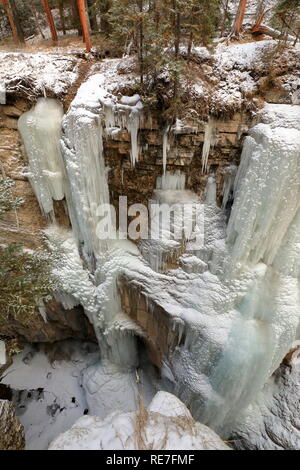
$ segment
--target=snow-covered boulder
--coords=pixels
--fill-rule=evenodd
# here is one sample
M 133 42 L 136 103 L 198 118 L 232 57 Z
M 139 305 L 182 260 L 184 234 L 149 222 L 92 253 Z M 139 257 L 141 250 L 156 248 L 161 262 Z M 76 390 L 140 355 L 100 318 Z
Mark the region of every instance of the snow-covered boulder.
M 218 435 L 209 428 L 195 421 L 186 406 L 175 396 L 166 392 L 158 392 L 155 396 L 147 409 L 141 406 L 137 412 L 131 413 L 114 412 L 104 420 L 93 416 L 83 416 L 76 422 L 70 430 L 59 435 L 50 445 L 49 450 L 135 450 L 141 449 L 162 450 L 229 450 L 228 446 L 222 441 Z

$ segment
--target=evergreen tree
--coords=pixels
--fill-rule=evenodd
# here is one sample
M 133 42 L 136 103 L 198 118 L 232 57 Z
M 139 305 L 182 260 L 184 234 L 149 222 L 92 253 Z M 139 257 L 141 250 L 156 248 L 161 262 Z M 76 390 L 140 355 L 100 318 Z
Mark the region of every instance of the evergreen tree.
M 217 32 L 220 10 L 219 0 L 212 0 L 209 4 L 204 0 L 154 0 L 150 1 L 140 0 L 113 0 L 109 12 L 109 16 L 112 27 L 112 38 L 119 47 L 119 53 L 137 53 L 140 78 L 140 82 L 155 85 L 157 77 L 163 69 L 167 70 L 173 82 L 173 102 L 177 102 L 179 94 L 179 86 L 180 78 L 185 68 L 181 52 L 182 48 L 186 48 L 189 57 L 193 45 L 208 45 Z
M 279 0 L 275 8 L 273 19 L 274 25 L 279 27 L 283 34 L 286 36 L 289 34 L 294 36 L 295 40 L 294 44 L 296 45 L 300 35 L 300 0 Z
M 57 286 L 51 275 L 51 266 L 55 259 L 54 255 L 41 251 L 38 253 L 33 253 L 23 249 L 22 244 L 13 244 L 6 246 L 0 245 L 0 325 L 12 319 L 16 319 L 26 326 L 30 322 L 38 306 L 43 298 L 45 299 Z M 20 198 L 13 197 L 13 191 L 14 183 L 11 179 L 2 177 L 0 180 L 0 219 L 5 212 L 18 209 L 25 202 Z

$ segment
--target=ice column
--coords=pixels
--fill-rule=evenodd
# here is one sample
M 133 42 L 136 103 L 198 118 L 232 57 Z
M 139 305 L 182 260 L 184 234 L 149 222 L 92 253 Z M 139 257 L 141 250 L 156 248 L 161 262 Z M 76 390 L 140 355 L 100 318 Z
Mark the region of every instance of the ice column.
M 19 119 L 18 126 L 24 145 L 30 168 L 29 179 L 31 183 L 42 210 L 46 214 L 51 214 L 53 211 L 53 200 L 62 200 L 65 195 L 65 172 L 60 148 L 61 126 L 63 115 L 62 105 L 54 99 L 40 98 L 35 106 L 29 111 L 23 114 Z
M 206 174 L 208 163 L 208 159 L 211 147 L 215 145 L 216 137 L 216 121 L 213 117 L 209 117 L 208 123 L 205 126 L 205 130 L 203 147 L 202 152 L 202 172 Z
M 275 116 L 273 121 L 259 124 L 252 129 L 244 144 L 241 163 L 237 175 L 235 186 L 235 198 L 231 216 L 228 227 L 228 242 L 232 247 L 232 261 L 244 264 L 248 263 L 253 264 L 263 261 L 267 264 L 272 263 L 287 231 L 299 208 L 300 202 L 300 108 L 287 105 L 269 105 L 268 110 L 276 114 L 277 108 L 281 114 L 286 112 L 286 123 L 292 108 L 298 108 L 298 121 L 295 117 L 294 127 L 283 127 L 284 121 L 282 122 Z
M 113 229 L 113 222 L 109 208 L 109 193 L 103 154 L 102 127 L 100 113 L 102 107 L 96 108 L 85 106 L 78 106 L 74 104 L 70 109 L 64 120 L 63 155 L 70 185 L 69 211 L 73 229 L 77 240 L 83 244 L 84 251 L 88 256 L 100 254 L 107 247 L 107 241 L 100 239 L 97 232 L 97 226 L 100 220 L 100 216 L 106 216 L 109 224 L 108 233 Z M 99 213 L 107 207 L 107 213 Z

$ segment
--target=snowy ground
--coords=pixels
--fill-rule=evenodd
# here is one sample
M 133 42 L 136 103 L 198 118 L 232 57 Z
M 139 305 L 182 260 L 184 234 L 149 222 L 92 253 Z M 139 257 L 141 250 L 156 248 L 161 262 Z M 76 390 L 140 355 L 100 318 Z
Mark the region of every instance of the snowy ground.
M 0 382 L 11 387 L 17 414 L 25 429 L 26 445 L 27 450 L 46 450 L 50 442 L 61 433 L 69 429 L 82 415 L 91 414 L 103 419 L 109 414 L 115 411 L 126 412 L 136 410 L 138 405 L 137 377 L 135 371 L 121 370 L 116 366 L 105 362 L 100 362 L 99 347 L 93 343 L 68 340 L 48 346 L 46 354 L 44 345 L 26 346 L 24 351 L 14 357 L 14 362 L 5 372 Z M 140 390 L 147 406 L 150 402 L 155 392 L 144 373 L 139 371 Z
M 50 442 L 61 432 L 67 429 L 88 410 L 81 377 L 83 369 L 97 360 L 99 355 L 97 346 L 91 343 L 82 343 L 74 341 L 60 343 L 59 349 L 65 357 L 69 356 L 69 360 L 54 361 L 51 365 L 47 356 L 41 348 L 39 352 L 34 347 L 27 346 L 24 351 L 15 357 L 13 364 L 7 369 L 1 382 L 13 388 L 13 399 L 15 403 L 17 415 L 25 428 L 26 440 L 26 448 L 32 450 L 47 449 Z
M 136 413 L 121 413 L 115 412 L 104 420 L 91 416 L 86 416 L 77 421 L 71 429 L 58 437 L 50 446 L 50 450 L 159 450 L 163 449 L 172 450 L 229 450 L 228 446 L 210 429 L 194 420 L 185 405 L 173 395 L 165 392 L 159 392 L 155 396 L 147 409 L 142 408 Z
M 77 77 L 77 71 L 79 59 L 74 56 L 66 54 L 37 53 L 15 52 L 0 52 L 0 84 L 4 85 L 7 91 L 11 91 L 18 86 L 26 92 L 33 89 L 43 97 L 45 90 L 49 90 L 58 95 L 66 91 L 75 81 Z

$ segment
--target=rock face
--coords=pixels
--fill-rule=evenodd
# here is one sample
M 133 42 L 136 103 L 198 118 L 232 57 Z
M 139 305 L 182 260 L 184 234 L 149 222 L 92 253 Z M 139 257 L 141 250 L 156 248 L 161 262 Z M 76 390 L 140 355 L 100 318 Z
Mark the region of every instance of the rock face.
M 47 342 L 51 343 L 70 338 L 95 341 L 95 335 L 94 330 L 83 310 L 80 306 L 67 310 L 64 309 L 59 302 L 52 300 L 47 305 L 46 311 L 47 319 L 46 322 L 37 310 L 34 322 L 34 329 L 31 325 L 25 325 L 12 318 L 4 325 L 1 326 L 1 335 L 9 337 L 17 337 L 30 343 L 43 342 Z
M 8 401 L 4 400 L 0 400 L 0 450 L 23 450 L 25 447 L 25 440 L 23 427 L 15 416 L 15 412 L 13 404 Z
M 122 309 L 135 323 L 141 327 L 144 334 L 143 340 L 146 346 L 147 352 L 151 362 L 160 369 L 165 359 L 169 357 L 184 338 L 183 323 L 176 322 L 170 313 L 166 311 L 163 307 L 157 304 L 152 304 L 151 299 L 147 298 L 143 291 L 129 282 L 124 278 L 119 283 L 119 287 Z
M 193 420 L 192 416 L 184 404 L 173 395 L 165 392 L 160 392 L 155 395 L 147 410 L 142 405 L 136 413 L 113 413 L 104 420 L 91 416 L 85 416 L 79 419 L 71 429 L 57 437 L 50 446 L 48 450 L 160 450 L 230 450 L 228 446 L 209 428 Z
M 224 170 L 231 164 L 239 162 L 241 145 L 245 130 L 248 128 L 250 120 L 248 114 L 236 113 L 231 120 L 215 120 L 215 142 L 210 151 L 207 171 L 202 173 L 202 151 L 205 133 L 205 125 L 194 120 L 186 120 L 180 129 L 174 129 L 170 134 L 168 142 L 170 148 L 167 154 L 167 171 L 181 170 L 186 176 L 186 188 L 203 197 L 209 173 L 214 173 L 216 178 L 218 201 L 221 202 L 224 179 Z M 111 170 L 108 175 L 108 182 L 110 191 L 111 201 L 117 206 L 119 196 L 127 196 L 129 205 L 136 203 L 148 204 L 156 185 L 156 178 L 162 174 L 163 156 L 163 135 L 157 123 L 156 117 L 144 122 L 139 132 L 140 145 L 143 151 L 134 169 L 130 164 L 130 136 L 125 130 L 105 142 L 105 163 Z
M 278 369 L 270 379 L 254 403 L 248 407 L 232 435 L 235 447 L 239 450 L 300 450 L 300 409 L 299 405 L 300 387 L 300 346 L 289 354 Z

